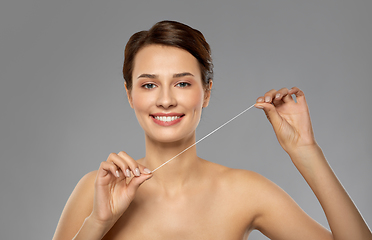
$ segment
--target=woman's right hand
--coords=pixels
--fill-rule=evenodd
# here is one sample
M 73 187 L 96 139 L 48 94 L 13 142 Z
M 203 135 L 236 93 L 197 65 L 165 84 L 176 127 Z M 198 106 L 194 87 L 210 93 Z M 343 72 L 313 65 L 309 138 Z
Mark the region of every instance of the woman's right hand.
M 94 201 L 93 210 L 89 218 L 100 224 L 104 225 L 105 228 L 110 229 L 126 210 L 133 199 L 138 188 L 142 183 L 152 177 L 151 171 L 138 163 L 125 152 L 121 151 L 119 154 L 111 153 L 106 161 L 102 162 L 96 176 L 95 185 Z

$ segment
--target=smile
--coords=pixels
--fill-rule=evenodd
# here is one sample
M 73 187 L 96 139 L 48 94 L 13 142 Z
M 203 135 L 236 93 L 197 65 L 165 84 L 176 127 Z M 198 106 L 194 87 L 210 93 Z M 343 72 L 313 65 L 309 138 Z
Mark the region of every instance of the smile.
M 155 119 L 165 122 L 170 122 L 180 118 L 180 116 L 154 116 Z
M 171 113 L 169 114 L 159 113 L 157 114 L 151 115 L 152 118 L 155 123 L 162 126 L 170 126 L 176 124 L 180 122 L 184 115 L 185 114 L 179 114 Z

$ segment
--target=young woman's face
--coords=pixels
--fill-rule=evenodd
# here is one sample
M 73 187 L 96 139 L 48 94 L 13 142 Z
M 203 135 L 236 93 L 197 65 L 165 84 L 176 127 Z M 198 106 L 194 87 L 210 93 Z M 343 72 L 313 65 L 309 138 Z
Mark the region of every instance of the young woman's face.
M 140 50 L 135 57 L 132 79 L 133 83 L 131 92 L 127 92 L 129 101 L 131 106 L 135 111 L 137 118 L 145 133 L 150 138 L 160 142 L 173 142 L 192 137 L 199 122 L 201 116 L 202 108 L 207 106 L 210 96 L 209 91 L 205 91 L 202 84 L 201 73 L 199 64 L 196 58 L 186 51 L 180 48 L 157 45 L 149 45 Z

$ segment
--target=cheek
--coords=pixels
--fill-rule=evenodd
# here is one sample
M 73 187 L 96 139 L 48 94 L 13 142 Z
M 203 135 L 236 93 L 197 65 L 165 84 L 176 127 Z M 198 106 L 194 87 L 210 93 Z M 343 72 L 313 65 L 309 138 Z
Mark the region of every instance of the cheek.
M 203 98 L 204 96 L 203 91 L 194 91 L 190 93 L 186 100 L 188 105 L 190 108 L 194 108 L 195 111 L 202 109 L 203 102 Z
M 148 110 L 148 109 L 153 101 L 151 96 L 143 94 L 136 92 L 137 93 L 132 93 L 132 105 L 135 112 L 139 112 Z

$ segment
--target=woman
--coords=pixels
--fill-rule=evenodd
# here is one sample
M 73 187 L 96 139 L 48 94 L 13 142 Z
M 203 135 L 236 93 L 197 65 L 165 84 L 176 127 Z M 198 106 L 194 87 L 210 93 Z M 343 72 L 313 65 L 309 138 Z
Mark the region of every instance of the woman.
M 251 171 L 232 169 L 198 158 L 195 146 L 185 152 L 176 159 L 153 173 L 148 169 L 154 169 L 186 148 L 195 143 L 195 131 L 200 119 L 203 108 L 208 106 L 212 84 L 213 72 L 209 46 L 200 32 L 181 23 L 170 21 L 156 23 L 149 31 L 144 31 L 134 34 L 127 44 L 123 71 L 128 100 L 135 112 L 138 120 L 145 133 L 146 151 L 145 157 L 136 161 L 124 152 L 112 153 L 97 171 L 89 173 L 80 180 L 68 201 L 63 212 L 53 239 L 246 239 L 251 231 L 256 229 L 272 239 L 372 239 L 371 233 L 355 206 L 333 173 L 314 138 L 304 93 L 299 88 L 272 90 L 257 99 L 255 106 L 264 110 L 275 131 L 279 142 L 312 189 L 323 207 L 332 232 L 328 231 L 313 220 L 282 190 L 267 179 Z M 297 97 L 297 103 L 291 98 L 293 94 Z

